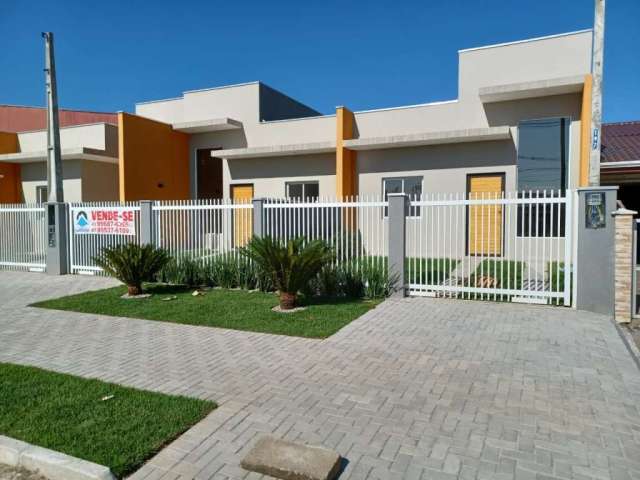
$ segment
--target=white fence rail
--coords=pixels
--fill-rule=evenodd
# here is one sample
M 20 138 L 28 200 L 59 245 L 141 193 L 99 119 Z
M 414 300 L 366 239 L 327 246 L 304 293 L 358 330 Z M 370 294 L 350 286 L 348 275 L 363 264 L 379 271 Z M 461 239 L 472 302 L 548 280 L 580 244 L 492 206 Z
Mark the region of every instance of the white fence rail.
M 570 306 L 572 250 L 572 193 L 555 191 L 464 194 L 441 194 L 425 195 L 410 202 L 406 236 L 407 262 L 409 293 L 415 295 L 446 296 L 467 299 L 518 301 L 533 303 L 559 303 Z
M 342 201 L 331 199 L 321 199 L 317 201 L 301 201 L 289 199 L 271 200 L 264 205 L 263 226 L 265 235 L 284 240 L 299 236 L 303 236 L 309 239 L 317 239 L 325 241 L 334 251 L 336 264 L 351 264 L 356 268 L 378 263 L 386 265 L 388 246 L 388 232 L 385 211 L 389 204 L 378 197 L 364 197 L 349 197 Z
M 46 218 L 44 206 L 35 204 L 0 204 L 0 268 L 16 270 L 44 270 L 46 262 L 46 251 L 47 247 L 46 238 Z
M 166 250 L 179 261 L 184 258 L 199 259 L 205 261 L 209 258 L 220 256 L 235 257 L 239 255 L 238 247 L 245 245 L 252 235 L 253 223 L 252 202 L 232 202 L 228 200 L 190 200 L 188 201 L 168 201 L 156 202 L 153 207 L 154 237 L 154 244 Z
M 538 192 L 431 194 L 411 199 L 407 211 L 405 237 L 405 283 L 411 295 L 445 296 L 459 298 L 562 304 L 571 305 L 573 192 L 544 191 Z M 322 198 L 317 200 L 270 199 L 255 203 L 223 200 L 156 201 L 143 211 L 138 202 L 126 204 L 108 202 L 69 204 L 69 259 L 71 273 L 101 273 L 94 260 L 104 247 L 131 242 L 141 243 L 143 231 L 151 234 L 145 239 L 166 250 L 179 262 L 185 258 L 205 261 L 220 256 L 240 259 L 239 249 L 254 235 L 254 215 L 259 212 L 262 234 L 284 240 L 299 236 L 326 241 L 335 251 L 335 263 L 361 268 L 367 265 L 388 266 L 389 240 L 388 201 L 377 196 L 362 196 L 339 200 Z M 46 248 L 45 207 L 38 205 L 0 205 L 0 266 L 7 268 L 44 268 Z M 112 229 L 100 230 L 100 215 L 119 214 L 125 213 L 134 221 L 116 235 Z M 96 220 L 90 228 L 83 228 L 83 219 Z
M 97 274 L 102 273 L 102 269 L 95 263 L 94 258 L 99 256 L 103 248 L 132 242 L 139 243 L 140 239 L 140 207 L 138 202 L 121 203 L 113 202 L 95 202 L 91 203 L 70 203 L 69 208 L 69 264 L 71 273 L 90 274 Z M 132 212 L 134 220 L 134 234 L 125 234 L 80 232 L 79 223 L 84 216 L 89 219 L 95 214 L 104 212 L 124 213 Z

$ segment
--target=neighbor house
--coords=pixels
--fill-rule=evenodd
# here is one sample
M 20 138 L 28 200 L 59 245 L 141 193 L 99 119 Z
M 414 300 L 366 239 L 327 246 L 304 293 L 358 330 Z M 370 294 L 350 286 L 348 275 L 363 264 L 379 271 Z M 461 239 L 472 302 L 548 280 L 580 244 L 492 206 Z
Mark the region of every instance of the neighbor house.
M 138 103 L 133 114 L 119 113 L 119 135 L 120 199 L 126 200 L 174 198 L 323 197 L 344 197 L 354 195 L 378 195 L 400 191 L 415 194 L 434 192 L 490 192 L 573 188 L 587 184 L 589 164 L 589 131 L 591 104 L 591 64 L 592 30 L 459 50 L 458 99 L 439 102 L 362 111 L 337 106 L 335 114 L 324 115 L 259 82 L 185 92 L 177 98 Z
M 72 202 L 89 201 L 118 200 L 118 149 L 117 116 L 113 113 L 91 112 L 64 109 L 59 112 L 61 149 L 63 164 L 63 184 L 65 200 Z M 47 154 L 46 108 L 0 105 L 0 203 L 41 203 L 47 200 L 47 172 L 46 168 Z
M 602 131 L 601 174 L 601 184 L 606 185 L 619 185 L 618 197 L 626 207 L 636 211 L 640 211 L 640 121 L 626 122 L 603 124 Z

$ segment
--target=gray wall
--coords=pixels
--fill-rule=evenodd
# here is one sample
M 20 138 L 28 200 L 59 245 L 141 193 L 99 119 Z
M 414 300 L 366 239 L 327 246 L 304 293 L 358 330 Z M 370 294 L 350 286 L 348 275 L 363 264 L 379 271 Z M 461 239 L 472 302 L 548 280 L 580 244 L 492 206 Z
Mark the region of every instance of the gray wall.
M 322 115 L 318 111 L 260 82 L 259 99 L 259 115 L 260 121 L 267 121 L 288 119 Z

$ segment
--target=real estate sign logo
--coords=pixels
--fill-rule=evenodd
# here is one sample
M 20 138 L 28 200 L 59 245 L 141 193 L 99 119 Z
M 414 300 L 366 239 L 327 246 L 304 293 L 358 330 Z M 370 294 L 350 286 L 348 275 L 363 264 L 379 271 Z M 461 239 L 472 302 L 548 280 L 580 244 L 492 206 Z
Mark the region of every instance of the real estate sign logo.
M 135 220 L 135 214 L 134 210 L 125 208 L 104 208 L 89 208 L 77 211 L 74 215 L 74 233 L 79 234 L 118 235 L 136 235 Z

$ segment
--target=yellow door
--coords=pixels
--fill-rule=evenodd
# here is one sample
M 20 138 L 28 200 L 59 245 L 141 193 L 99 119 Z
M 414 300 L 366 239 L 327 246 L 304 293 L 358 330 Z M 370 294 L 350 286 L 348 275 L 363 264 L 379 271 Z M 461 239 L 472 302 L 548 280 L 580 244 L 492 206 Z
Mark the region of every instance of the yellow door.
M 470 255 L 501 255 L 502 243 L 503 205 L 489 203 L 493 200 L 501 198 L 504 186 L 502 175 L 479 175 L 470 177 L 468 184 L 469 196 L 470 200 L 486 200 L 487 204 L 471 205 L 469 209 L 468 236 L 468 250 Z
M 234 246 L 244 246 L 252 236 L 252 215 L 253 211 L 250 207 L 249 209 L 234 209 Z M 250 185 L 232 185 L 232 198 L 235 203 L 239 203 L 250 204 L 253 197 L 253 185 L 249 184 Z

